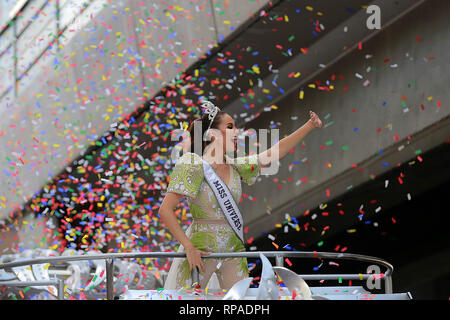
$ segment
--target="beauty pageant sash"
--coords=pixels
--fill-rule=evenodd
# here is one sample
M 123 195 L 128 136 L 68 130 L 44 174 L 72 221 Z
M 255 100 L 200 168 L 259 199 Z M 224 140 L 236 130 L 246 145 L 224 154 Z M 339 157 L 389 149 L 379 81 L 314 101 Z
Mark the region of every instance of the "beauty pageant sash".
M 227 186 L 221 178 L 216 173 L 209 163 L 202 159 L 203 163 L 204 177 L 207 182 L 213 191 L 218 202 L 223 212 L 226 219 L 232 228 L 233 230 L 244 244 L 243 227 L 243 220 L 241 214 L 237 205 L 233 197 L 231 192 Z

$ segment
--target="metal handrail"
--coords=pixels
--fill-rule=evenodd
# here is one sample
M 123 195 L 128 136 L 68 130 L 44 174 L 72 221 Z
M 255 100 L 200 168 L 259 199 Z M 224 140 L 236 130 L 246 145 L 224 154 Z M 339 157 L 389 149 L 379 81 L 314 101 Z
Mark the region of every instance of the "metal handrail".
M 393 266 L 388 262 L 380 258 L 363 255 L 346 253 L 318 252 L 302 251 L 256 251 L 252 252 L 213 253 L 201 258 L 259 258 L 260 252 L 269 258 L 276 258 L 276 266 L 284 266 L 283 257 L 298 258 L 317 258 L 336 259 L 353 260 L 372 263 L 386 267 L 386 272 L 382 275 L 385 282 L 385 291 L 388 295 L 393 293 L 392 280 Z M 106 260 L 106 290 L 108 300 L 113 300 L 113 263 L 114 259 L 138 258 L 186 258 L 186 253 L 170 252 L 131 252 L 127 253 L 114 253 L 65 256 L 49 257 L 42 257 L 4 263 L 0 263 L 0 269 L 11 268 L 21 266 L 48 263 L 87 260 Z M 336 278 L 353 279 L 367 279 L 374 274 L 346 274 L 342 275 L 331 275 Z M 303 277 L 309 280 L 320 279 L 326 276 L 330 277 L 330 275 L 309 275 Z M 198 276 L 198 272 L 194 268 L 193 275 L 194 283 Z M 2 284 L 7 285 L 7 283 Z
M 1 286 L 19 287 L 38 286 L 55 285 L 58 287 L 57 296 L 58 300 L 63 300 L 64 298 L 64 280 L 62 279 L 54 279 L 56 280 L 36 281 L 12 281 L 0 282 Z

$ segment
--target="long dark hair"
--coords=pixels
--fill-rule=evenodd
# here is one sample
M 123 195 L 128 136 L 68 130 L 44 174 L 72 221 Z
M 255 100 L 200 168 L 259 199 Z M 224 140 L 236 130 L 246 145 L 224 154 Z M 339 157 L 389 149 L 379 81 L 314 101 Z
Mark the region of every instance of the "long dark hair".
M 196 151 L 194 148 L 195 136 L 195 132 L 194 128 L 196 123 L 201 122 L 201 136 L 200 140 L 202 141 L 201 145 L 201 149 L 197 154 L 200 152 L 199 156 L 202 156 L 205 149 L 211 142 L 205 139 L 204 138 L 206 132 L 210 123 L 208 116 L 208 114 L 204 113 L 201 118 L 193 120 L 190 125 L 188 129 L 190 136 L 190 152 L 194 153 Z M 217 129 L 221 121 L 221 117 L 226 113 L 220 110 L 216 115 L 210 127 L 212 129 Z

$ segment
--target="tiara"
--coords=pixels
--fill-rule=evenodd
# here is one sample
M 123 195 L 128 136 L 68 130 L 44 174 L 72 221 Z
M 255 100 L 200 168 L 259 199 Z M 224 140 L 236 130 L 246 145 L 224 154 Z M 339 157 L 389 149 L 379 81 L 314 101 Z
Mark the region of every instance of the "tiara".
M 220 110 L 220 109 L 211 102 L 209 101 L 204 101 L 203 103 L 202 101 L 201 107 L 205 109 L 205 113 L 208 114 L 208 118 L 210 121 L 208 128 L 209 129 L 215 117 Z

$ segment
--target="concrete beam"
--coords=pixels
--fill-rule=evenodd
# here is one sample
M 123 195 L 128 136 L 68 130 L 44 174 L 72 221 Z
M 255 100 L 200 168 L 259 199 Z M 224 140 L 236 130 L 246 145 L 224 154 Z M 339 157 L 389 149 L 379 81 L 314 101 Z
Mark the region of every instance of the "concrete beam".
M 226 106 L 225 111 L 232 115 L 236 116 L 237 120 L 236 125 L 241 125 L 252 120 L 251 114 L 255 115 L 256 113 L 264 112 L 264 108 L 276 103 L 285 97 L 308 83 L 324 71 L 357 48 L 359 43 L 365 43 L 408 13 L 428 0 L 402 0 L 393 2 L 388 0 L 378 0 L 371 3 L 380 7 L 382 14 L 382 24 L 380 30 L 371 30 L 366 27 L 366 23 L 368 15 L 365 10 L 361 10 L 342 23 L 317 41 L 312 46 L 308 48 L 308 54 L 298 54 L 274 73 L 263 79 L 262 84 L 250 88 L 255 94 L 254 99 L 256 106 L 245 118 L 237 117 L 243 111 L 243 104 L 240 99 L 236 99 L 231 103 Z M 277 86 L 284 89 L 286 93 L 280 93 L 268 101 L 267 96 L 260 88 L 272 88 L 275 78 L 281 75 L 277 80 Z M 293 70 L 307 70 L 307 75 L 299 80 L 295 78 L 286 76 Z M 263 104 L 259 104 L 255 101 L 259 99 L 263 100 Z

